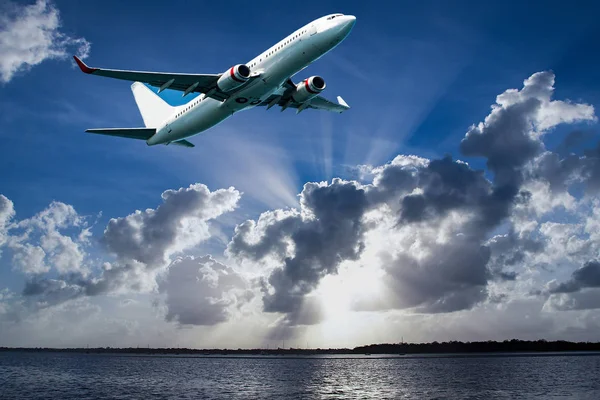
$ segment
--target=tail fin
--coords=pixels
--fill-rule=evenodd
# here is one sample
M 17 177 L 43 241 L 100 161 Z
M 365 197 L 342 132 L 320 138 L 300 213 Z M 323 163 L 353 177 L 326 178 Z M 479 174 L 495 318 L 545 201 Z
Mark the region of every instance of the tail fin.
M 173 108 L 169 105 L 156 94 L 146 86 L 140 82 L 134 82 L 131 87 L 134 97 L 146 127 L 158 127 L 163 122 L 174 112 Z

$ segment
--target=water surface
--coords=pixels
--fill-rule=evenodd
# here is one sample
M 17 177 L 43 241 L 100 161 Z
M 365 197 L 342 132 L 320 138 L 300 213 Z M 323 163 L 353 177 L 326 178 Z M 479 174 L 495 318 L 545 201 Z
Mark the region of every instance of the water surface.
M 600 355 L 544 355 L 477 356 L 357 357 L 185 357 L 106 355 L 67 353 L 34 353 L 8 352 L 0 354 L 0 399 L 7 399 L 288 399 L 292 398 L 321 399 L 400 399 L 407 398 L 430 399 L 540 399 L 565 398 L 599 400 L 600 396 Z

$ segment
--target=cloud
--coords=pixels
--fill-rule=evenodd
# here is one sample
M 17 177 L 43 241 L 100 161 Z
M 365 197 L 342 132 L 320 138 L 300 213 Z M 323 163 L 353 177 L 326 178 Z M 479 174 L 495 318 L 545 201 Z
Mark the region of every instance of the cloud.
M 336 307 L 362 311 L 404 310 L 400 313 L 368 314 L 409 316 L 423 320 L 467 323 L 471 335 L 490 330 L 468 320 L 472 314 L 490 322 L 506 309 L 519 317 L 532 314 L 535 320 L 526 324 L 530 334 L 534 327 L 551 327 L 568 319 L 549 315 L 549 311 L 599 308 L 600 292 L 598 254 L 600 240 L 600 203 L 593 194 L 599 176 L 600 147 L 565 156 L 546 150 L 542 136 L 557 124 L 596 120 L 592 106 L 553 99 L 554 74 L 542 71 L 526 79 L 521 90 L 512 89 L 500 94 L 485 121 L 471 127 L 460 144 L 464 155 L 484 158 L 492 177 L 451 156 L 431 160 L 411 155 L 400 155 L 382 166 L 355 166 L 361 179 L 306 183 L 298 197 L 298 207 L 266 210 L 256 218 L 238 223 L 225 252 L 230 259 L 222 264 L 210 256 L 196 257 L 185 254 L 211 238 L 215 220 L 237 208 L 241 194 L 233 188 L 211 191 L 202 183 L 163 192 L 160 206 L 110 220 L 99 242 L 109 254 L 92 261 L 88 254 L 90 228 L 85 219 L 65 203 L 55 202 L 36 216 L 17 222 L 11 201 L 0 195 L 0 243 L 12 259 L 13 268 L 28 274 L 20 305 L 34 309 L 51 309 L 106 294 L 155 293 L 161 300 L 162 316 L 172 327 L 209 326 L 216 331 L 228 328 L 245 314 L 241 307 L 260 293 L 264 315 L 251 311 L 251 321 L 263 323 L 267 338 L 287 338 L 326 327 L 330 320 L 317 327 Z M 339 287 L 328 285 L 328 276 L 338 274 Z M 328 299 L 341 300 L 333 307 L 323 307 Z M 514 332 L 524 326 L 515 319 Z M 527 304 L 527 310 L 518 310 L 518 304 Z M 246 282 L 246 274 L 256 278 Z
M 600 141 L 595 148 L 588 150 L 584 152 L 585 157 L 580 159 L 583 164 L 582 173 L 586 187 L 593 194 L 597 194 L 600 190 Z
M 462 153 L 467 156 L 478 156 L 486 158 L 488 168 L 496 174 L 496 182 L 500 185 L 514 185 L 519 183 L 520 175 L 518 169 L 544 149 L 539 136 L 559 124 L 586 121 L 596 121 L 593 106 L 585 104 L 576 104 L 551 99 L 554 89 L 555 75 L 551 72 L 537 72 L 524 81 L 522 90 L 510 89 L 498 96 L 490 114 L 480 123 L 471 127 L 462 141 L 460 148 Z
M 60 274 L 75 273 L 86 274 L 87 270 L 84 261 L 86 255 L 85 248 L 86 244 L 85 235 L 81 236 L 88 228 L 84 217 L 79 216 L 72 206 L 59 202 L 53 202 L 45 209 L 32 217 L 7 224 L 14 214 L 12 202 L 2 195 L 0 202 L 4 203 L 4 212 L 0 211 L 0 218 L 6 222 L 0 221 L 0 248 L 4 243 L 12 254 L 12 269 L 29 275 L 42 274 L 48 272 L 52 269 Z
M 172 254 L 191 248 L 209 238 L 209 222 L 234 209 L 241 195 L 233 188 L 211 191 L 203 184 L 193 184 L 188 187 L 162 192 L 163 203 L 156 208 L 138 211 L 125 217 L 110 219 L 101 241 L 116 258 L 115 262 L 103 262 L 98 274 L 92 276 L 83 267 L 73 267 L 85 257 L 76 251 L 82 243 L 87 243 L 87 228 L 77 233 L 77 243 L 70 237 L 62 236 L 57 232 L 58 227 L 83 226 L 82 220 L 71 206 L 55 202 L 50 207 L 34 217 L 18 224 L 24 227 L 38 226 L 46 231 L 41 238 L 42 248 L 49 254 L 49 263 L 59 274 L 57 278 L 34 276 L 27 283 L 23 293 L 24 297 L 35 297 L 40 306 L 50 306 L 85 296 L 96 296 L 108 293 L 131 292 L 149 292 L 157 289 L 156 278 L 167 265 Z M 37 273 L 46 272 L 39 267 Z
M 570 280 L 560 284 L 549 292 L 553 293 L 571 293 L 579 291 L 585 288 L 600 288 L 600 262 L 595 260 L 586 262 L 581 268 L 574 271 Z M 599 308 L 600 304 L 598 304 Z
M 238 225 L 228 250 L 231 255 L 254 260 L 267 260 L 272 256 L 277 264 L 263 284 L 264 311 L 284 313 L 286 325 L 317 323 L 319 319 L 307 317 L 306 295 L 314 290 L 324 276 L 336 273 L 341 262 L 359 260 L 365 247 L 365 233 L 383 225 L 388 235 L 395 235 L 399 230 L 407 242 L 404 250 L 389 255 L 390 260 L 381 263 L 388 274 L 389 294 L 396 299 L 381 307 L 405 308 L 418 307 L 421 312 L 440 312 L 468 308 L 485 298 L 488 273 L 486 267 L 489 257 L 489 250 L 478 242 L 474 232 L 466 229 L 468 218 L 459 218 L 465 229 L 453 227 L 447 234 L 455 239 L 440 240 L 430 233 L 428 226 L 441 226 L 455 210 L 462 210 L 466 216 L 475 215 L 474 221 L 489 213 L 494 194 L 491 183 L 484 178 L 481 172 L 471 170 L 466 164 L 447 158 L 425 162 L 420 158 L 399 157 L 385 166 L 372 169 L 373 182 L 365 186 L 357 182 L 335 179 L 330 183 L 307 183 L 300 195 L 301 203 L 300 210 L 264 212 L 256 222 L 250 220 Z M 383 219 L 367 221 L 365 215 L 382 207 L 396 208 L 402 217 L 398 221 L 393 213 L 381 214 Z M 418 243 L 423 253 L 421 258 L 411 257 L 410 253 Z M 420 199 L 421 207 L 414 207 L 409 199 Z M 439 261 L 443 257 L 447 259 L 447 264 Z
M 523 172 L 545 150 L 540 136 L 558 124 L 597 120 L 592 106 L 552 100 L 554 77 L 552 72 L 539 72 L 525 80 L 522 90 L 510 89 L 498 96 L 490 114 L 480 123 L 471 127 L 461 142 L 461 151 L 467 156 L 484 157 L 494 176 L 492 182 L 486 178 L 483 171 L 474 170 L 467 164 L 447 156 L 441 159 L 428 160 L 413 156 L 399 156 L 385 166 L 360 168 L 363 178 L 371 178 L 372 182 L 364 184 L 336 179 L 330 183 L 307 183 L 300 195 L 300 209 L 267 211 L 255 221 L 247 221 L 237 226 L 228 248 L 229 255 L 271 265 L 272 269 L 262 288 L 264 311 L 284 313 L 286 325 L 300 324 L 295 317 L 305 310 L 304 300 L 317 286 L 324 276 L 337 273 L 340 264 L 346 261 L 374 262 L 361 259 L 366 245 L 365 236 L 380 238 L 388 243 L 390 250 L 380 249 L 379 262 L 386 273 L 384 280 L 389 293 L 384 303 L 354 304 L 358 308 L 408 308 L 425 313 L 451 312 L 471 308 L 487 299 L 489 280 L 514 281 L 518 272 L 503 269 L 508 264 L 517 265 L 529 254 L 539 253 L 544 244 L 519 232 L 488 242 L 491 232 L 508 219 L 515 206 L 530 201 L 529 193 L 521 188 L 530 176 Z M 503 247 L 512 251 L 510 255 L 496 253 Z M 372 239 L 371 245 L 377 247 L 377 239 Z
M 600 309 L 600 289 L 588 289 L 570 293 L 555 293 L 549 296 L 544 306 L 544 310 L 549 311 L 563 311 L 586 310 Z
M 591 130 L 586 130 L 578 129 L 572 131 L 568 133 L 560 144 L 556 147 L 556 152 L 560 154 L 564 154 L 569 152 L 580 145 L 585 144 L 592 141 L 597 138 L 597 134 Z
M 166 321 L 176 321 L 182 325 L 214 325 L 228 320 L 230 313 L 230 308 L 239 303 L 247 302 L 252 296 L 252 292 L 246 289 L 247 284 L 241 276 L 233 269 L 216 261 L 210 256 L 196 258 L 188 256 L 176 259 L 169 267 L 164 277 L 159 280 L 159 291 L 165 294 L 165 302 L 167 310 Z
M 50 271 L 50 266 L 45 264 L 46 252 L 39 246 L 35 246 L 27 243 L 25 244 L 13 244 L 12 249 L 14 254 L 12 259 L 13 269 L 21 271 L 27 274 L 41 274 Z
M 45 307 L 62 303 L 68 300 L 76 298 L 83 294 L 82 289 L 78 284 L 72 284 L 60 279 L 52 279 L 48 278 L 40 279 L 34 278 L 34 279 L 27 281 L 22 293 L 23 296 L 44 296 L 39 298 L 37 306 L 41 307 Z
M 410 194 L 402 198 L 402 207 L 400 223 L 410 223 L 433 219 L 445 215 L 451 211 L 460 209 L 473 211 L 479 214 L 488 221 L 482 222 L 483 226 L 494 225 L 506 215 L 505 204 L 500 203 L 500 211 L 496 211 L 497 205 L 502 199 L 501 192 L 493 192 L 491 183 L 485 178 L 482 171 L 474 171 L 466 163 L 454 161 L 448 156 L 439 160 L 433 160 L 417 174 L 419 193 Z
M 263 213 L 259 218 L 258 222 L 248 221 L 236 227 L 235 234 L 228 246 L 228 252 L 233 255 L 259 260 L 269 256 L 275 257 L 281 265 L 273 270 L 263 286 L 264 311 L 297 314 L 305 295 L 313 290 L 323 276 L 335 272 L 340 262 L 349 259 L 358 259 L 363 246 L 362 237 L 364 229 L 361 219 L 368 206 L 366 191 L 358 183 L 334 179 L 330 185 L 323 183 L 307 183 L 300 195 L 300 211 L 280 211 Z
M 536 179 L 543 180 L 548 182 L 551 190 L 555 193 L 565 192 L 569 186 L 575 183 L 583 183 L 586 193 L 593 195 L 597 194 L 600 189 L 600 142 L 593 148 L 584 150 L 583 155 L 570 154 L 562 158 L 556 153 L 550 152 L 545 152 L 538 157 L 530 168 L 526 171 L 529 175 L 531 179 Z
M 490 249 L 462 236 L 457 236 L 445 243 L 439 244 L 432 240 L 422 242 L 422 247 L 412 252 L 405 251 L 401 252 L 394 257 L 384 257 L 383 264 L 387 275 L 385 283 L 390 293 L 391 300 L 388 306 L 399 309 L 414 308 L 415 312 L 428 313 L 451 312 L 470 308 L 487 298 L 487 292 L 486 288 L 489 277 L 489 273 L 486 266 L 490 257 Z
M 490 248 L 491 254 L 490 260 L 488 268 L 494 277 L 500 280 L 514 281 L 517 277 L 517 272 L 510 269 L 515 267 L 524 262 L 527 258 L 544 250 L 546 246 L 546 242 L 540 239 L 536 239 L 525 235 L 519 235 L 513 231 L 500 235 L 496 235 L 486 242 L 486 246 Z
M 165 265 L 170 254 L 196 245 L 210 237 L 208 226 L 207 222 L 235 208 L 240 198 L 240 193 L 232 187 L 211 192 L 204 184 L 194 184 L 178 190 L 167 190 L 161 195 L 163 203 L 156 209 L 139 210 L 127 217 L 111 219 L 104 232 L 103 241 L 111 253 L 124 260 L 135 260 L 150 266 L 156 266 Z
M 5 244 L 7 240 L 8 230 L 8 225 L 11 220 L 15 214 L 14 205 L 12 201 L 0 193 L 0 249 L 4 243 Z M 0 257 L 2 254 L 0 250 Z
M 7 83 L 19 72 L 25 71 L 47 59 L 63 59 L 76 52 L 81 58 L 87 57 L 90 50 L 90 44 L 86 39 L 69 36 L 60 30 L 61 24 L 59 11 L 50 1 L 38 0 L 35 4 L 22 6 L 11 3 L 6 3 L 0 7 L 0 55 L 0 81 Z

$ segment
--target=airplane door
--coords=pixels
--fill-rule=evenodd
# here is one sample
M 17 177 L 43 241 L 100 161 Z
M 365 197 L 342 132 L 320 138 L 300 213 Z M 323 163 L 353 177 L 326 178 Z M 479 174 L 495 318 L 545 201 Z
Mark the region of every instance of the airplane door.
M 167 122 L 166 126 L 167 132 L 170 133 L 171 133 L 172 130 L 169 124 Z
M 316 25 L 315 24 L 311 24 L 310 29 L 309 27 L 309 32 L 310 36 L 311 36 L 317 33 Z

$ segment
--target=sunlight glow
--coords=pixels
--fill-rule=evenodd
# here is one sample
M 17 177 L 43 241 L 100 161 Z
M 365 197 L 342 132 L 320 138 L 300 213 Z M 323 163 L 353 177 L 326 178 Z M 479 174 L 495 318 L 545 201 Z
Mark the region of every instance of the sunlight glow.
M 353 340 L 349 335 L 355 336 L 358 331 L 364 326 L 364 318 L 366 313 L 359 312 L 352 309 L 355 302 L 379 296 L 383 289 L 382 277 L 384 272 L 378 267 L 360 265 L 356 263 L 347 263 L 341 267 L 338 274 L 325 276 L 316 292 L 321 299 L 325 320 L 320 324 L 322 341 L 333 343 L 344 343 Z

